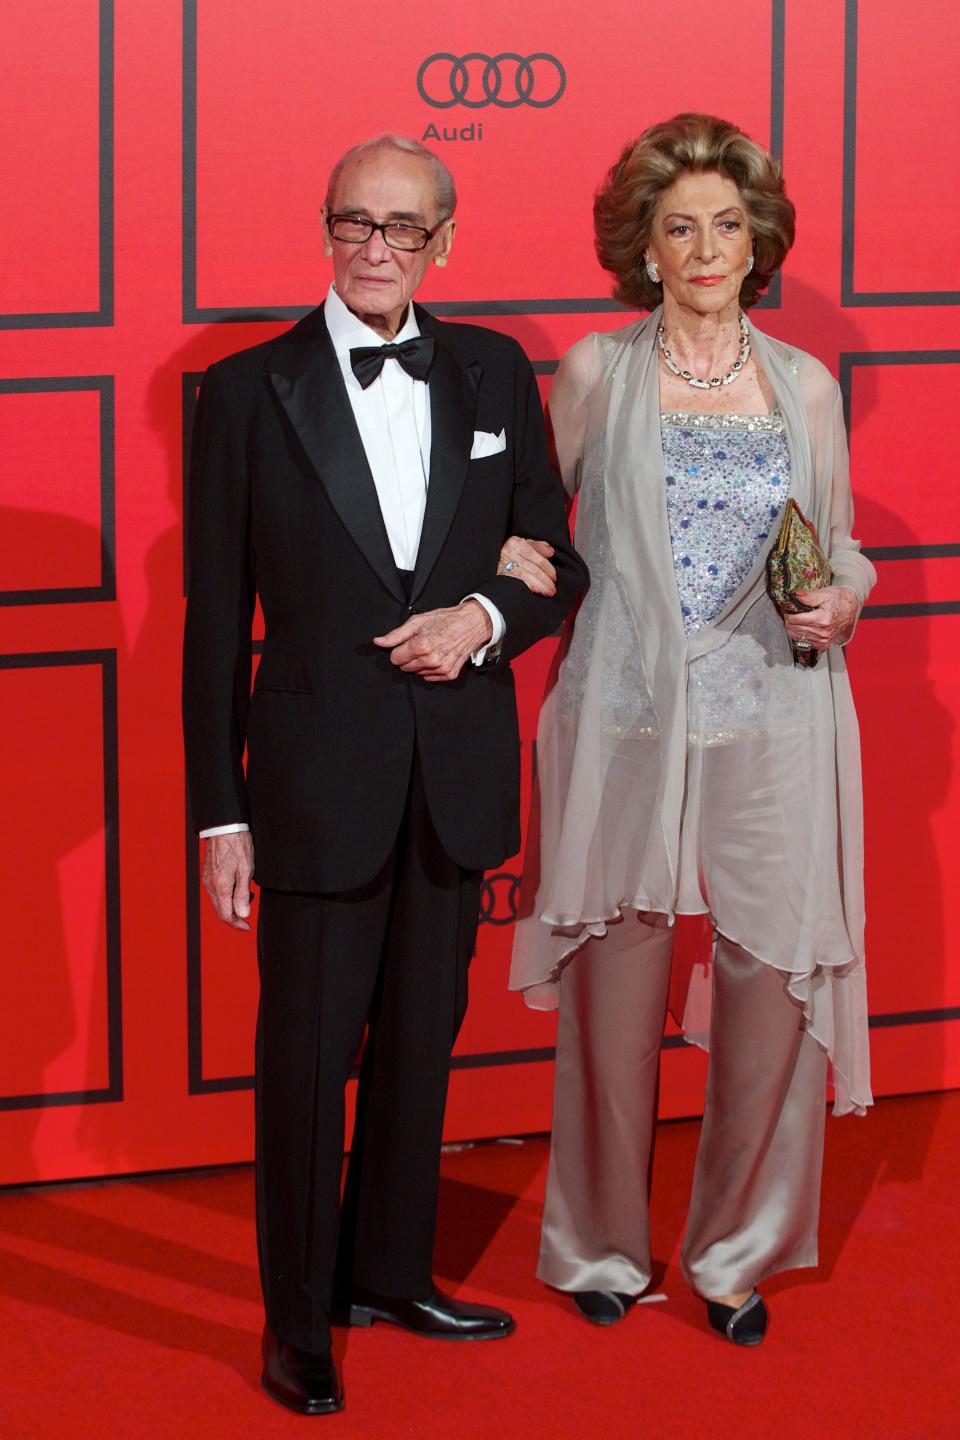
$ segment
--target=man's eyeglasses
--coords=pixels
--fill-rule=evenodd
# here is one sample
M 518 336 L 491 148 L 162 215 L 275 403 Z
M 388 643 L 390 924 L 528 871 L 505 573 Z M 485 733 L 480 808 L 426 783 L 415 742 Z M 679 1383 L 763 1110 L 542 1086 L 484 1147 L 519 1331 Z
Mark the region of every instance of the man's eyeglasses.
M 366 218 L 347 214 L 332 214 L 327 217 L 327 228 L 333 239 L 350 244 L 361 244 L 370 239 L 374 231 L 379 231 L 388 247 L 403 251 L 419 251 L 425 248 L 446 221 L 441 219 L 431 230 L 404 222 L 390 222 L 378 223 Z

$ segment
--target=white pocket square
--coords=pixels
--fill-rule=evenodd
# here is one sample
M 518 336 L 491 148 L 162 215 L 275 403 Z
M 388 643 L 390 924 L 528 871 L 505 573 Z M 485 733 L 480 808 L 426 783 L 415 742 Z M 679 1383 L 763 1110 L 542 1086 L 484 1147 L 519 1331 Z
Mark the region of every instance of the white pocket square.
M 471 460 L 488 457 L 503 452 L 506 448 L 505 427 L 497 434 L 475 430 L 470 457 Z

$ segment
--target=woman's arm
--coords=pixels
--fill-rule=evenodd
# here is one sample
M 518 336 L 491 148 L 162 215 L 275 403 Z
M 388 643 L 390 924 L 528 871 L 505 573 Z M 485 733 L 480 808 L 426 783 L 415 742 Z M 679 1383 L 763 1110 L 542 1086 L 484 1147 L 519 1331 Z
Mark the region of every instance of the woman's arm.
M 551 462 L 562 480 L 570 504 L 579 487 L 585 435 L 589 392 L 593 382 L 597 356 L 596 335 L 589 334 L 576 343 L 561 359 L 550 392 L 547 408 L 547 429 Z M 555 593 L 556 572 L 550 561 L 554 549 L 546 542 L 538 539 L 510 536 L 501 549 L 498 573 L 523 582 L 533 593 L 549 596 Z
M 857 597 L 858 613 L 876 582 L 877 576 L 874 566 L 861 552 L 860 541 L 853 538 L 854 507 L 850 480 L 849 455 L 840 390 L 836 386 L 832 418 L 833 464 L 832 500 L 830 519 L 828 556 L 834 575 L 834 585 L 850 588 Z
M 860 541 L 853 538 L 854 509 L 850 477 L 849 454 L 840 389 L 835 386 L 832 422 L 833 454 L 833 475 L 828 557 L 834 574 L 834 588 L 843 587 L 856 596 L 856 609 L 834 636 L 835 642 L 845 646 L 851 640 L 863 605 L 878 578 L 874 566 L 861 552 Z
M 561 359 L 551 389 L 547 405 L 548 434 L 551 448 L 551 457 L 571 501 L 579 489 L 588 409 L 588 398 L 594 379 L 597 362 L 597 336 L 589 334 L 576 343 Z
M 817 649 L 826 649 L 832 643 L 846 645 L 852 638 L 861 609 L 876 581 L 876 572 L 871 562 L 861 553 L 859 541 L 852 537 L 854 513 L 849 467 L 849 455 L 841 395 L 837 384 L 818 365 L 816 369 L 833 391 L 830 400 L 822 396 L 822 411 L 830 407 L 823 431 L 813 436 L 814 463 L 831 474 L 831 506 L 827 533 L 822 536 L 833 573 L 832 585 L 817 592 L 797 591 L 797 599 L 814 607 L 811 611 L 785 617 L 786 630 L 792 639 L 809 638 Z

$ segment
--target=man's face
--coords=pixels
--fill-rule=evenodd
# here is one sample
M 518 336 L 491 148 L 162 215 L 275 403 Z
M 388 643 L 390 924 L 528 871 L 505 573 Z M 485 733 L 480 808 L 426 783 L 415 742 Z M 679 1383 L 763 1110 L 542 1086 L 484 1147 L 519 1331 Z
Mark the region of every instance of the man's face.
M 405 312 L 431 262 L 444 266 L 453 241 L 455 222 L 449 219 L 422 251 L 403 251 L 390 248 L 379 231 L 374 231 L 368 240 L 358 245 L 334 239 L 327 228 L 327 214 L 350 214 L 380 222 L 403 221 L 432 230 L 438 220 L 433 167 L 424 159 L 397 149 L 385 148 L 362 152 L 339 174 L 331 208 L 323 207 L 324 253 L 333 257 L 335 286 L 340 299 L 363 321 L 387 336 L 395 335 L 405 319 Z

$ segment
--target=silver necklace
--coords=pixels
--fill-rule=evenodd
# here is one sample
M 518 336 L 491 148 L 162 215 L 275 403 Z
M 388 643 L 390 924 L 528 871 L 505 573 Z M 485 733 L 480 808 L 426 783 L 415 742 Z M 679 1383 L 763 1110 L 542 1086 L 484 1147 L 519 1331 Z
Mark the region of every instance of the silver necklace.
M 700 379 L 691 374 L 688 370 L 679 368 L 666 344 L 664 326 L 660 324 L 657 331 L 657 341 L 664 363 L 671 372 L 683 379 L 694 388 L 706 390 L 732 384 L 739 376 L 750 355 L 751 347 L 748 325 L 745 318 L 741 312 L 739 321 L 740 337 L 740 347 L 738 356 L 730 370 L 723 376 Z

